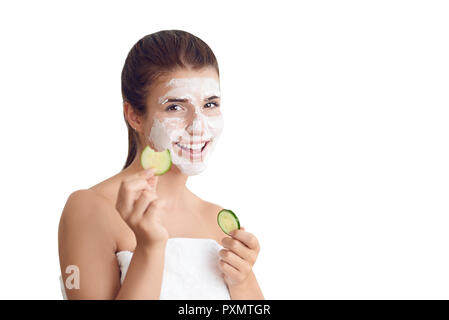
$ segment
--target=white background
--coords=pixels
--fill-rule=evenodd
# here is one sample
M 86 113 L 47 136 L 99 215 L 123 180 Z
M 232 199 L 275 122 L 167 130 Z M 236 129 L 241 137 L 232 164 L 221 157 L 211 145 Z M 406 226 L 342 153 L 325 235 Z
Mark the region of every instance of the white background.
M 262 250 L 254 269 L 265 297 L 271 299 L 369 299 L 449 298 L 448 216 L 449 169 L 449 94 L 449 8 L 446 1 L 126 1 L 11 1 L 0 3 L 0 38 L 1 142 L 0 299 L 60 299 L 57 229 L 60 215 L 69 194 L 75 190 L 87 188 L 117 173 L 123 165 L 127 154 L 127 133 L 122 113 L 120 86 L 120 73 L 127 54 L 134 43 L 147 34 L 166 29 L 179 29 L 191 32 L 209 44 L 219 60 L 225 129 L 207 171 L 188 180 L 189 187 L 202 198 L 234 210 L 246 228 L 258 237 Z

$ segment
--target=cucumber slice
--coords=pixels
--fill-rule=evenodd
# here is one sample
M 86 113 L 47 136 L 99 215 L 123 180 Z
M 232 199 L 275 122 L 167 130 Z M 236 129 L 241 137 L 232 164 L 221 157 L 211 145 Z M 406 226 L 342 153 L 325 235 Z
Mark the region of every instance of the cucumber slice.
M 155 175 L 161 175 L 167 172 L 171 167 L 172 163 L 170 153 L 168 149 L 164 150 L 165 151 L 158 152 L 152 149 L 147 145 L 142 152 L 141 157 L 141 164 L 144 169 L 152 168 L 156 168 Z
M 240 223 L 237 217 L 233 211 L 227 209 L 223 209 L 218 213 L 217 217 L 217 221 L 223 232 L 229 235 L 233 230 L 240 229 Z

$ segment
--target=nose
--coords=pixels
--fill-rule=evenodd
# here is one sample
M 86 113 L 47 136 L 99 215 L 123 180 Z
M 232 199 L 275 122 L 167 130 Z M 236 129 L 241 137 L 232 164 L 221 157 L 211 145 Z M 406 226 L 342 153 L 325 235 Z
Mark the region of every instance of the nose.
M 206 122 L 203 115 L 199 111 L 195 110 L 193 114 L 192 119 L 186 130 L 191 136 L 201 136 L 205 133 L 206 127 Z

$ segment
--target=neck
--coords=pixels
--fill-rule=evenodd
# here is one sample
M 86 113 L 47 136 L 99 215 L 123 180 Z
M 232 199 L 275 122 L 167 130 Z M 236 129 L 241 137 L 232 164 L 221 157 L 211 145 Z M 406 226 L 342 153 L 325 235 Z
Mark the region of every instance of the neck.
M 165 200 L 165 201 L 169 208 L 175 208 L 182 204 L 186 200 L 188 195 L 191 192 L 186 188 L 186 183 L 188 176 L 184 175 L 173 163 L 171 169 L 166 173 L 158 177 L 157 192 L 158 198 Z M 144 170 L 141 165 L 140 158 L 141 150 L 138 150 L 135 158 L 131 164 L 127 168 L 122 171 L 122 174 L 126 176 L 131 175 L 140 171 Z

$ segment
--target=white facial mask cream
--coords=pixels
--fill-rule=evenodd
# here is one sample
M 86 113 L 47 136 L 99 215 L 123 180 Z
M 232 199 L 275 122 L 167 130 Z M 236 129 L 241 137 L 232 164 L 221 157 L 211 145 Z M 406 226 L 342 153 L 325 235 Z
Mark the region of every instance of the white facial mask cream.
M 169 150 L 171 154 L 173 164 L 177 166 L 183 174 L 188 176 L 200 174 L 207 166 L 211 154 L 214 150 L 223 129 L 224 122 L 221 114 L 207 115 L 202 110 L 202 104 L 205 99 L 212 96 L 220 96 L 220 93 L 218 81 L 212 78 L 182 78 L 169 81 L 166 85 L 171 88 L 164 96 L 159 98 L 159 103 L 164 104 L 169 97 L 189 100 L 195 108 L 193 117 L 190 121 L 183 116 L 177 117 L 167 117 L 159 119 L 154 119 L 152 127 L 148 139 L 157 151 Z

